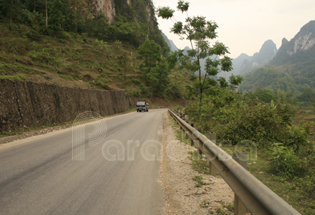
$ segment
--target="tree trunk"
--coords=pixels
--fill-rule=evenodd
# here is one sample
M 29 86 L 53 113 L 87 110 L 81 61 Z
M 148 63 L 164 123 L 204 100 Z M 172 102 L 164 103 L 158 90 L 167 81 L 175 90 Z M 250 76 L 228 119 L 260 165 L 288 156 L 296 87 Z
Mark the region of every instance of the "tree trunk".
M 10 11 L 10 27 L 12 27 L 12 20 L 13 6 L 13 0 L 11 0 Z
M 199 69 L 199 80 L 200 86 L 199 84 L 200 89 L 200 93 L 199 104 L 199 118 L 201 114 L 202 97 L 202 93 L 203 93 L 202 87 L 203 85 L 201 81 L 201 74 L 200 61 L 198 56 L 197 58 Z
M 48 13 L 47 0 L 45 0 L 46 12 L 46 27 L 48 27 Z
M 76 25 L 76 34 L 77 32 L 78 18 L 77 14 L 78 12 L 77 3 L 75 0 L 75 11 L 76 15 L 75 13 Z
M 36 0 L 34 0 L 34 11 L 36 11 Z

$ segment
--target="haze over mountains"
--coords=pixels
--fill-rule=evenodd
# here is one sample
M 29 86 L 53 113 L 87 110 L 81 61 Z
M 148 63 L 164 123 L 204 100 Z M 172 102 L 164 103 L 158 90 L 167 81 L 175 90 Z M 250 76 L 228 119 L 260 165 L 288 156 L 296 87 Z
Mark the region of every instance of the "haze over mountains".
M 267 40 L 262 46 L 259 52 L 256 53 L 252 56 L 248 56 L 247 54 L 243 53 L 238 57 L 232 60 L 233 65 L 233 69 L 231 72 L 227 73 L 221 73 L 218 75 L 227 78 L 233 74 L 236 75 L 240 75 L 244 76 L 245 75 L 252 70 L 263 66 L 269 63 L 276 54 L 277 52 L 277 48 L 275 43 L 271 40 Z
M 271 40 L 266 40 L 259 51 L 252 56 L 243 53 L 232 61 L 233 65 L 233 70 L 227 73 L 223 71 L 217 75 L 227 78 L 232 74 L 244 76 L 244 80 L 239 89 L 240 91 L 253 90 L 257 88 L 267 88 L 273 90 L 280 90 L 298 96 L 307 89 L 315 89 L 315 21 L 313 20 L 303 26 L 293 39 L 289 41 L 285 38 L 282 41 L 281 48 L 277 49 L 276 44 Z M 190 47 L 185 47 L 186 52 Z
M 243 53 L 238 57 L 232 60 L 233 66 L 233 70 L 230 72 L 222 72 L 217 75 L 220 76 L 227 78 L 232 74 L 237 75 L 243 75 L 245 74 L 252 69 L 260 67 L 270 62 L 271 60 L 275 55 L 277 51 L 276 44 L 271 40 L 267 40 L 262 46 L 262 47 L 258 53 L 256 53 L 252 56 L 248 56 L 247 54 Z M 177 51 L 178 49 L 172 40 L 169 40 L 166 35 L 163 33 L 162 34 L 166 42 L 169 46 L 171 51 Z M 191 49 L 187 45 L 184 49 L 184 54 L 187 54 L 187 51 Z M 205 60 L 202 60 L 201 65 L 204 65 Z
M 171 52 L 177 51 L 178 49 L 172 40 L 169 40 L 167 36 L 162 32 L 162 35 L 165 41 L 168 45 L 170 49 Z

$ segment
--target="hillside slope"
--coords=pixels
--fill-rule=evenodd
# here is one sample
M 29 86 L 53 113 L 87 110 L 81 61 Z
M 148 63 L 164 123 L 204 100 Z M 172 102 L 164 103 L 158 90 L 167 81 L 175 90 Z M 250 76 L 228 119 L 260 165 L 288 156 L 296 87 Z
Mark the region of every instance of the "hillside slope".
M 151 0 L 82 0 L 78 1 L 62 0 L 48 1 L 47 10 L 49 15 L 47 24 L 46 20 L 45 1 L 37 1 L 31 2 L 17 0 L 17 4 L 13 5 L 8 2 L 0 2 L 0 78 L 29 81 L 31 82 L 53 84 L 62 86 L 86 89 L 109 90 L 126 90 L 127 96 L 140 97 L 149 97 L 148 88 L 142 79 L 142 72 L 138 69 L 141 62 L 138 58 L 137 48 L 148 38 L 161 46 L 161 54 L 167 55 L 169 48 L 164 39 L 157 23 L 153 4 Z M 188 74 L 175 68 L 169 76 L 170 82 L 167 90 L 166 98 L 182 98 L 185 92 L 184 87 L 189 81 Z
M 63 39 L 56 38 L 42 35 L 39 41 L 33 41 L 27 38 L 22 37 L 5 27 L 0 25 L 0 78 L 28 81 L 38 83 L 56 84 L 62 86 L 86 89 L 109 90 L 126 90 L 127 95 L 136 97 L 145 96 L 145 86 L 142 80 L 142 74 L 139 68 L 141 61 L 137 59 L 138 53 L 135 47 L 118 41 L 113 43 L 101 41 L 94 38 L 88 38 L 75 34 L 64 33 Z M 184 92 L 184 85 L 190 81 L 187 73 L 180 72 L 175 69 L 170 75 L 171 82 L 170 89 L 175 89 L 173 94 L 182 97 L 181 92 Z M 125 74 L 124 62 L 126 60 L 126 72 Z

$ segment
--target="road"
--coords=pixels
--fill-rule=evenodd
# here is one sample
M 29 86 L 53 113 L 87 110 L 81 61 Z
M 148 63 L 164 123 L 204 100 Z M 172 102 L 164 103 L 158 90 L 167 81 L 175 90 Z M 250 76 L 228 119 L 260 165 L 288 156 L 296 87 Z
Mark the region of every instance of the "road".
M 76 214 L 97 214 L 124 215 L 143 214 L 147 215 L 164 214 L 164 191 L 158 181 L 160 163 L 159 158 L 159 144 L 161 138 L 158 132 L 162 130 L 163 122 L 163 114 L 167 110 L 151 110 L 146 113 L 132 113 L 111 118 L 101 121 L 102 125 L 106 122 L 106 127 L 95 123 L 76 128 L 81 130 L 68 129 L 15 142 L 0 146 L 0 214 L 6 215 L 17 214 Z M 93 138 L 100 128 L 105 130 L 97 134 L 103 138 Z

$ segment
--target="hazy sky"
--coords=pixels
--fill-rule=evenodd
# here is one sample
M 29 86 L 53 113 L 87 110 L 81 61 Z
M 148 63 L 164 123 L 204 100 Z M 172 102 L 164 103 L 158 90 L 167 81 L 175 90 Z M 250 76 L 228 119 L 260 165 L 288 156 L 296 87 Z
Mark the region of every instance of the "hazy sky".
M 218 37 L 215 41 L 223 42 L 229 48 L 230 56 L 234 58 L 238 57 L 241 53 L 245 53 L 251 55 L 259 51 L 262 45 L 266 40 L 270 39 L 274 41 L 279 49 L 281 42 L 284 37 L 290 41 L 298 32 L 302 26 L 312 20 L 315 20 L 315 0 L 188 0 L 190 3 L 190 8 L 188 12 L 188 16 L 205 16 L 208 20 L 215 21 L 218 25 Z M 177 47 L 182 49 L 189 44 L 186 40 L 180 40 L 178 36 L 170 32 L 170 28 L 174 25 L 171 20 L 163 20 L 158 17 L 159 26 L 162 31 L 166 34 L 169 39 L 173 40 Z M 184 22 L 186 15 L 176 10 L 177 0 L 153 0 L 155 7 L 169 6 L 177 11 L 175 13 L 175 20 Z

